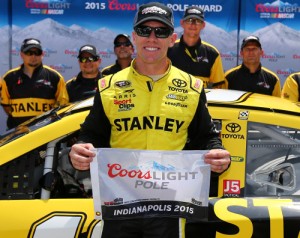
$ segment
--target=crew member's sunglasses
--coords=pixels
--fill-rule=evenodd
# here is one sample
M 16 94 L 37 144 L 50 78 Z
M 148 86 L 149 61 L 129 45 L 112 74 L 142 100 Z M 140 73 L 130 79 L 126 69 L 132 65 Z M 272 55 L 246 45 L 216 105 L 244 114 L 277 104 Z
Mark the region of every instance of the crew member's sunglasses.
M 23 53 L 27 56 L 31 56 L 33 55 L 37 56 L 41 56 L 42 55 L 42 51 L 28 51 Z
M 168 38 L 173 32 L 173 30 L 169 28 L 165 27 L 154 27 L 146 26 L 140 25 L 142 26 L 136 26 L 134 29 L 138 36 L 145 37 L 149 37 L 152 31 L 154 31 L 155 36 L 158 38 Z
M 88 57 L 78 57 L 78 58 L 81 63 L 92 62 L 98 61 L 99 57 L 95 56 L 92 56 Z
M 186 23 L 191 25 L 192 24 L 200 25 L 202 22 L 200 19 L 192 18 L 188 18 L 190 19 L 185 20 Z
M 131 46 L 131 43 L 129 42 L 116 42 L 114 46 L 116 47 L 114 48 L 118 47 L 122 47 L 121 46 L 127 47 Z

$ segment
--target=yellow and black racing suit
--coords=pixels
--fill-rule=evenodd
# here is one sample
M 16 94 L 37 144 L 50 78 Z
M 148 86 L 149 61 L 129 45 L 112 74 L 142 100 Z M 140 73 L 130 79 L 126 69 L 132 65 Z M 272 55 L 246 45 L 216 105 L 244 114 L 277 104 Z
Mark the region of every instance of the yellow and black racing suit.
M 140 74 L 133 68 L 134 60 L 131 66 L 115 74 L 100 79 L 98 87 L 101 92 L 94 97 L 94 104 L 81 128 L 79 141 L 92 143 L 96 147 L 105 147 L 153 150 L 181 150 L 186 149 L 193 150 L 223 148 L 217 131 L 206 106 L 206 98 L 202 81 L 171 65 L 167 71 L 159 80 L 154 82 L 151 78 Z M 183 230 L 179 230 L 182 219 L 170 218 L 148 218 L 144 219 L 134 219 L 123 221 L 105 221 L 102 237 L 119 237 L 121 232 L 125 238 L 142 237 L 181 237 Z M 213 174 L 212 178 L 217 178 L 217 174 Z
M 103 68 L 101 72 L 103 76 L 108 76 L 106 75 L 114 74 L 121 70 L 122 70 L 121 66 L 116 59 L 115 64 L 110 65 L 104 68 Z M 129 63 L 128 68 L 130 65 Z
M 199 78 L 203 80 L 205 88 L 209 87 L 216 88 L 224 88 L 224 72 L 221 57 L 218 50 L 212 45 L 206 42 L 199 39 L 196 45 L 191 47 L 187 46 L 183 40 L 182 36 L 181 38 L 177 40 L 173 47 L 169 48 L 168 52 L 168 56 L 172 62 L 173 66 L 175 66 L 182 70 Z
M 283 86 L 282 93 L 282 97 L 291 101 L 298 102 L 300 102 L 300 72 L 296 72 L 288 76 L 285 81 Z
M 74 102 L 86 99 L 95 93 L 97 89 L 98 85 L 98 80 L 103 77 L 99 71 L 98 74 L 95 78 L 86 78 L 82 76 L 82 72 L 80 72 L 77 76 L 70 79 L 66 82 L 66 86 L 69 98 L 69 102 Z
M 280 80 L 276 74 L 268 69 L 260 65 L 256 72 L 252 73 L 250 71 L 244 64 L 242 64 L 229 70 L 225 74 L 226 88 L 229 89 L 245 91 L 275 96 L 280 97 L 281 95 L 281 89 Z
M 35 69 L 31 78 L 23 72 L 24 65 L 10 70 L 4 75 L 1 84 L 1 105 L 4 107 L 10 108 L 10 112 L 7 121 L 7 127 L 10 129 L 33 117 L 41 114 L 51 109 L 56 105 L 62 105 L 68 103 L 68 96 L 63 76 L 53 69 L 45 65 L 41 65 Z

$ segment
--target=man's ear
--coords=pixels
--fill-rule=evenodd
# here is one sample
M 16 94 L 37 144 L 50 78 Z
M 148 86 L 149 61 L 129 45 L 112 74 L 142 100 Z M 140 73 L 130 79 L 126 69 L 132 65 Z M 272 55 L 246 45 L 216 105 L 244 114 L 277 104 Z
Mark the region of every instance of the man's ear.
M 238 56 L 243 57 L 243 50 L 241 48 L 240 53 L 240 55 Z
M 181 27 L 183 28 L 184 20 L 181 19 L 180 22 Z
M 135 31 L 132 31 L 132 42 L 135 46 L 136 40 L 136 35 Z
M 171 37 L 171 41 L 170 42 L 169 47 L 172 47 L 174 45 L 177 38 L 177 33 L 173 33 Z

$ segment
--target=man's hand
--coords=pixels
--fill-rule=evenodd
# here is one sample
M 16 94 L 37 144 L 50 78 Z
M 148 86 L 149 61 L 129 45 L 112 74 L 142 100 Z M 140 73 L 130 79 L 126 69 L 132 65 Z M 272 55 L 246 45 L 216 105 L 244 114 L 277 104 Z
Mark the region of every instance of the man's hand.
M 221 173 L 227 169 L 230 163 L 230 154 L 227 150 L 219 149 L 213 149 L 206 153 L 205 155 L 204 162 L 211 165 L 211 171 L 219 173 Z
M 95 156 L 96 156 L 95 149 L 92 144 L 88 143 L 84 143 L 86 144 L 75 144 L 73 145 L 69 154 L 70 159 L 73 166 L 75 168 L 79 170 L 86 170 L 90 169 L 90 164 Z

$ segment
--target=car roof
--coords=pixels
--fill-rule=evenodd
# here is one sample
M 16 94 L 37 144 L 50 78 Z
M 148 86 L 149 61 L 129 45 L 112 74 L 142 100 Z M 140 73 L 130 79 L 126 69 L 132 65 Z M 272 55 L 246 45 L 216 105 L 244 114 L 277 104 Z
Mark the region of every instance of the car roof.
M 273 96 L 254 93 L 244 91 L 221 89 L 206 89 L 206 94 L 208 105 L 217 105 L 221 104 L 226 105 L 229 107 L 251 107 L 252 109 L 255 107 L 263 109 L 268 109 L 274 111 L 283 111 L 286 113 L 289 111 L 295 113 L 300 113 L 300 103 L 294 103 L 288 100 Z M 84 108 L 93 106 L 93 97 L 86 100 L 81 102 L 80 102 L 75 105 L 70 109 L 71 111 L 76 110 L 81 110 Z
M 10 151 L 13 145 L 3 148 L 3 145 L 20 138 L 18 143 L 22 144 L 25 134 L 27 138 L 33 138 L 32 141 L 39 137 L 39 143 L 45 143 L 55 138 L 56 134 L 52 130 L 58 130 L 61 136 L 77 131 L 87 115 L 94 102 L 94 98 L 92 96 L 91 98 L 65 106 L 61 108 L 55 108 L 44 114 L 28 121 L 0 136 L 0 150 L 5 150 Z M 246 92 L 229 90 L 215 89 L 207 89 L 206 92 L 208 103 L 208 109 L 210 110 L 212 116 L 214 116 L 213 110 L 218 111 L 222 118 L 223 111 L 218 109 L 221 107 L 231 110 L 235 109 L 270 112 L 285 115 L 290 115 L 289 120 L 292 127 L 295 125 L 299 125 L 298 121 L 300 114 L 300 110 L 299 103 L 293 103 L 287 100 L 276 97 Z M 278 120 L 279 117 L 274 117 L 274 120 Z M 32 133 L 36 131 L 41 131 L 38 133 Z M 42 137 L 38 134 L 44 133 Z M 30 144 L 29 147 L 32 147 L 31 143 L 26 140 Z M 281 118 L 285 121 L 285 116 Z M 60 121 L 64 121 L 61 123 L 57 123 Z M 68 115 L 75 115 L 73 117 Z M 19 150 L 18 153 L 22 153 Z
M 260 108 L 260 107 L 273 109 L 284 110 L 288 110 L 296 112 L 300 112 L 300 103 L 293 103 L 287 100 L 278 97 L 261 94 L 242 91 L 235 90 L 221 89 L 205 89 L 208 104 L 213 104 L 217 103 L 218 104 L 232 105 L 254 106 Z M 93 102 L 93 97 L 86 100 L 77 103 L 69 110 L 77 110 L 92 106 L 94 101 Z
M 248 108 L 255 109 L 253 108 L 260 109 L 266 111 L 280 112 L 289 114 L 298 115 L 300 116 L 300 103 L 294 103 L 286 99 L 281 98 L 273 96 L 261 94 L 242 91 L 221 89 L 207 89 L 206 93 L 208 105 L 217 105 L 221 104 L 224 106 L 233 107 Z

